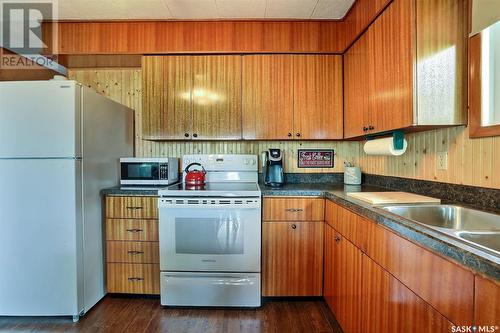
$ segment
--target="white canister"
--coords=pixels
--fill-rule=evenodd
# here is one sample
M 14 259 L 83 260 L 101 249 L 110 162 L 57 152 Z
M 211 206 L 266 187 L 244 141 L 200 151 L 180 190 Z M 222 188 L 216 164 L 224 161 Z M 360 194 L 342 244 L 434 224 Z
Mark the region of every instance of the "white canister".
M 361 183 L 361 169 L 358 167 L 345 167 L 344 176 L 344 184 L 353 185 L 360 185 Z

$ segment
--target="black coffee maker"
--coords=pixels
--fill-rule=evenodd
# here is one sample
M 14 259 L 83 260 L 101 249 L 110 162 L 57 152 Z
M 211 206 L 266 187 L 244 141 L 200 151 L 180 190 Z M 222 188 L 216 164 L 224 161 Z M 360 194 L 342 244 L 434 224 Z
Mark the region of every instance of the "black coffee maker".
M 276 187 L 281 187 L 284 183 L 283 160 L 283 152 L 279 149 L 270 149 L 262 153 L 262 169 L 265 185 Z

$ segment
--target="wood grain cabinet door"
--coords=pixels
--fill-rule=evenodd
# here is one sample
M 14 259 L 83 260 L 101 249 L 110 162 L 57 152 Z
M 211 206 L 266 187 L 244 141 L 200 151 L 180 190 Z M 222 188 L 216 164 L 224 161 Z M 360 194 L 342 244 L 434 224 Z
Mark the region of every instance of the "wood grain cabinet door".
M 476 326 L 485 326 L 489 327 L 494 326 L 500 326 L 500 284 L 480 276 L 475 276 L 475 283 L 474 322 Z
M 191 56 L 144 56 L 142 62 L 143 88 L 143 110 L 142 114 L 143 138 L 152 140 L 181 139 L 191 139 L 192 89 Z
M 371 41 L 368 39 L 367 34 L 363 34 L 360 38 L 344 55 L 344 137 L 349 138 L 365 135 L 367 127 L 370 122 L 368 106 L 369 102 L 369 89 L 368 85 L 370 72 L 368 60 L 368 52 Z
M 361 330 L 358 332 L 369 333 L 399 333 L 403 332 L 408 333 L 437 332 L 447 333 L 451 332 L 452 323 L 439 313 L 367 256 L 362 255 L 362 285 Z
M 262 269 L 263 281 L 262 290 L 263 296 L 321 296 L 323 281 L 323 248 L 324 222 L 264 222 L 262 234 L 263 238 Z
M 333 285 L 333 291 L 331 303 L 331 308 L 337 320 L 345 333 L 356 333 L 360 331 L 361 291 L 361 265 L 362 255 L 361 251 L 335 230 L 332 235 L 333 239 L 333 243 L 331 252 L 332 254 L 332 281 L 329 282 Z
M 370 120 L 368 127 L 368 134 L 403 128 L 411 126 L 413 122 L 413 103 L 414 83 L 413 79 L 415 46 L 414 35 L 414 17 L 415 13 L 414 2 L 400 1 L 394 1 L 372 25 L 366 33 L 369 40 L 369 56 L 368 60 L 370 69 L 369 90 L 369 100 L 368 109 Z
M 241 116 L 242 118 L 241 103 L 241 56 L 237 55 L 212 55 L 208 56 L 193 56 L 193 89 L 192 93 L 193 107 L 193 131 L 192 136 L 194 140 L 199 139 L 242 139 L 242 133 Z
M 337 308 L 337 304 L 333 302 L 335 300 L 334 296 L 336 292 L 335 290 L 334 271 L 335 267 L 334 263 L 335 251 L 335 240 L 334 242 L 335 231 L 329 224 L 325 224 L 324 241 L 324 269 L 323 292 L 323 296 L 326 302 L 332 311 Z
M 270 140 L 291 139 L 293 132 L 293 76 L 292 69 L 293 63 L 292 56 L 288 55 L 249 55 L 243 57 L 243 138 L 252 140 L 255 139 L 268 139 Z
M 308 140 L 323 139 L 343 139 L 343 99 L 342 76 L 342 56 L 338 55 L 298 55 L 293 57 L 294 115 L 294 131 L 293 135 L 294 139 Z
M 345 91 L 345 137 L 349 138 L 412 126 L 413 120 L 413 67 L 415 50 L 413 32 L 414 2 L 394 1 L 377 19 L 362 36 L 344 55 L 345 73 L 344 81 Z

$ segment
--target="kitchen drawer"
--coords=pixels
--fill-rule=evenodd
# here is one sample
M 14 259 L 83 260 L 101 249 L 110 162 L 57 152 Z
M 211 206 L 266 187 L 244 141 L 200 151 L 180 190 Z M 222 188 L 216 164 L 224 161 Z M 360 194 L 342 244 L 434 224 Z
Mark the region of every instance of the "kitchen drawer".
M 271 222 L 274 221 L 292 221 L 296 222 L 303 221 L 324 221 L 324 208 L 325 200 L 321 198 L 288 197 L 287 197 L 281 197 L 277 198 L 264 198 L 263 205 L 263 221 Z
M 159 264 L 159 242 L 141 242 L 119 241 L 108 241 L 106 244 L 106 254 L 107 252 L 106 261 L 109 263 L 140 263 Z
M 157 197 L 135 196 L 106 196 L 106 218 L 131 218 L 154 219 L 158 218 Z
M 160 272 L 158 264 L 136 264 L 114 263 L 107 263 L 107 292 L 112 293 L 149 294 L 160 294 Z
M 456 325 L 472 325 L 473 320 L 474 290 L 474 275 L 470 271 L 435 254 L 397 235 L 391 231 L 375 223 L 369 223 L 366 229 L 366 254 L 434 308 Z
M 149 241 L 156 242 L 159 240 L 158 233 L 158 220 L 123 219 L 106 219 L 106 240 L 123 241 Z
M 365 235 L 364 232 L 367 227 L 366 225 L 373 223 L 354 213 L 345 208 L 326 199 L 325 208 L 325 222 L 358 247 L 362 248 L 364 251 L 364 243 L 363 239 Z

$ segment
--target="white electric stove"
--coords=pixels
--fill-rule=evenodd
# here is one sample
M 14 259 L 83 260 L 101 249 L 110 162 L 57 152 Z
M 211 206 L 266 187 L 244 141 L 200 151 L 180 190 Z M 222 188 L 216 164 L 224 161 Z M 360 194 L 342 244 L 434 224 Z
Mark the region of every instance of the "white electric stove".
M 161 304 L 168 306 L 217 306 L 260 307 L 261 301 L 261 194 L 258 184 L 258 164 L 256 155 L 185 155 L 183 159 L 183 168 L 194 162 L 200 163 L 207 172 L 205 186 L 193 188 L 182 184 L 174 185 L 159 191 L 160 233 Z

